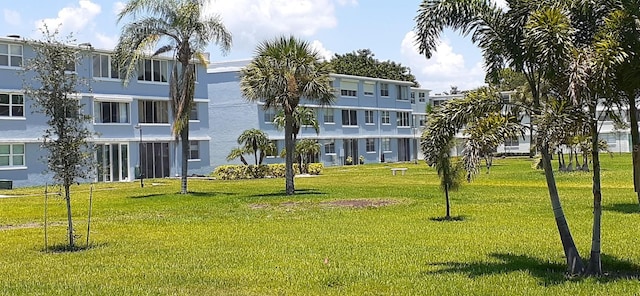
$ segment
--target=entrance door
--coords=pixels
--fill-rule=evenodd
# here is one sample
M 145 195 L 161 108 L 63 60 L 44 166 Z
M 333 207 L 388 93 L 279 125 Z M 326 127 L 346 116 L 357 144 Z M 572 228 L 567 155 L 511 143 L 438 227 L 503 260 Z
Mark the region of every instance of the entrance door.
M 410 161 L 410 143 L 409 139 L 405 138 L 406 139 L 398 139 L 398 161 Z
M 170 166 L 169 165 L 169 143 L 140 143 L 141 159 L 141 164 L 143 176 L 145 178 L 158 178 L 169 177 Z
M 128 144 L 122 143 L 118 143 L 114 144 L 97 144 L 96 147 L 97 173 L 97 182 L 108 182 L 128 180 L 129 176 L 129 167 Z
M 356 164 L 358 160 L 358 140 L 356 139 L 346 139 L 344 140 L 343 141 L 343 148 L 345 153 L 343 161 L 344 164 L 348 164 L 347 162 L 347 158 L 351 157 L 352 162 L 350 163 L 352 164 Z

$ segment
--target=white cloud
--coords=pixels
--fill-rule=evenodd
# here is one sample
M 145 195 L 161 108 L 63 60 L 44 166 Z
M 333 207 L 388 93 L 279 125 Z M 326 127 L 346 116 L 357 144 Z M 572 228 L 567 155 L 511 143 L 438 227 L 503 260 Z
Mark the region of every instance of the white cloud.
M 113 12 L 116 16 L 117 15 L 124 9 L 125 5 L 126 4 L 120 1 L 118 1 L 113 4 Z
M 17 26 L 21 25 L 22 21 L 20 13 L 12 10 L 6 9 L 3 10 L 5 22 L 13 26 Z
M 331 59 L 333 56 L 333 52 L 325 48 L 323 44 L 318 40 L 314 40 L 311 44 L 311 48 L 312 48 L 319 52 L 320 56 L 325 60 L 327 61 Z
M 485 73 L 482 63 L 478 63 L 474 65 L 466 65 L 464 58 L 461 54 L 456 53 L 450 44 L 446 41 L 440 43 L 437 47 L 431 58 L 427 60 L 424 56 L 419 53 L 415 40 L 416 36 L 413 31 L 409 31 L 405 36 L 401 44 L 401 53 L 404 65 L 408 65 L 411 69 L 416 78 L 423 88 L 432 89 L 434 94 L 449 90 L 451 86 L 457 86 L 459 90 L 469 90 L 484 85 L 484 79 Z
M 100 33 L 96 33 L 95 36 L 95 44 L 93 44 L 94 47 L 100 49 L 105 49 L 109 50 L 114 48 L 117 44 L 118 40 L 118 36 L 108 36 Z
M 63 33 L 67 33 L 76 32 L 86 28 L 89 23 L 101 12 L 101 8 L 98 4 L 94 3 L 89 0 L 78 0 L 78 6 L 70 6 L 59 10 L 56 18 L 49 18 L 40 20 L 35 23 L 36 27 L 41 30 L 43 29 L 45 25 L 52 31 L 58 29 Z
M 358 5 L 358 1 L 356 0 L 337 0 L 338 3 L 343 6 L 347 5 L 356 6 Z
M 222 21 L 233 36 L 233 48 L 241 50 L 252 50 L 260 41 L 284 34 L 292 34 L 304 37 L 308 37 L 323 29 L 336 27 L 338 22 L 335 13 L 336 7 L 349 4 L 356 5 L 357 0 L 263 0 L 259 1 L 251 0 L 238 0 L 234 1 L 213 1 L 207 9 L 220 16 Z

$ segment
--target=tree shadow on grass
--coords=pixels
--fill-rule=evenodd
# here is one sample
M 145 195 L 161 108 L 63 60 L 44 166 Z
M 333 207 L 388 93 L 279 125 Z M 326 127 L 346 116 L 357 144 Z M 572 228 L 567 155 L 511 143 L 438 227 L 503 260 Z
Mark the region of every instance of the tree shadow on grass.
M 198 197 L 208 197 L 223 196 L 227 196 L 234 195 L 234 193 L 224 192 L 191 192 L 191 191 L 186 194 L 191 196 Z M 171 193 L 158 193 L 142 195 L 131 196 L 128 198 L 136 199 L 149 198 L 161 196 L 166 196 L 175 194 L 179 194 L 179 192 L 175 192 Z
M 460 222 L 466 220 L 466 216 L 460 215 L 462 216 L 455 216 L 445 217 L 447 216 L 439 217 L 435 217 L 429 218 L 429 220 L 439 222 Z
M 155 194 L 147 194 L 143 195 L 129 196 L 129 198 L 135 199 L 150 198 L 159 196 L 163 196 L 167 194 L 164 194 L 157 193 Z
M 193 192 L 189 191 L 188 194 L 189 195 L 196 197 L 207 197 L 224 196 L 228 196 L 235 195 L 234 193 L 226 192 Z
M 96 248 L 102 247 L 107 245 L 107 243 L 91 243 L 88 245 L 82 244 L 78 245 L 78 244 L 72 247 L 65 243 L 66 244 L 58 244 L 50 245 L 46 248 L 42 248 L 40 252 L 46 253 L 50 253 L 54 254 L 59 253 L 73 253 L 87 251 Z
M 326 193 L 319 191 L 316 189 L 296 189 L 294 195 L 292 196 L 299 195 L 326 195 Z M 250 197 L 287 197 L 286 190 L 279 190 L 281 191 L 270 193 L 260 194 L 250 195 Z
M 439 270 L 425 273 L 428 274 L 435 274 L 458 273 L 466 274 L 471 278 L 522 271 L 528 273 L 537 279 L 541 285 L 545 286 L 561 284 L 568 281 L 577 282 L 582 281 L 588 277 L 581 277 L 569 276 L 566 272 L 566 266 L 562 264 L 551 262 L 526 255 L 520 255 L 504 253 L 491 253 L 491 257 L 500 261 L 498 262 L 449 262 L 431 263 L 432 266 L 442 266 L 443 268 Z M 640 266 L 633 263 L 628 260 L 620 259 L 613 256 L 602 254 L 603 275 L 594 278 L 601 283 L 614 282 L 620 280 L 635 280 L 640 279 Z
M 617 203 L 619 204 L 607 205 L 603 206 L 604 211 L 612 211 L 621 213 L 626 214 L 640 214 L 640 206 L 636 203 Z

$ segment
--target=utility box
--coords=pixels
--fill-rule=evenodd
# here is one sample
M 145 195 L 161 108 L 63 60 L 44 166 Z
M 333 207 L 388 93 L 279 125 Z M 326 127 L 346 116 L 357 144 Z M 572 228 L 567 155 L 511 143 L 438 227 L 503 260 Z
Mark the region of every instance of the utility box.
M 12 189 L 13 180 L 0 179 L 0 189 Z

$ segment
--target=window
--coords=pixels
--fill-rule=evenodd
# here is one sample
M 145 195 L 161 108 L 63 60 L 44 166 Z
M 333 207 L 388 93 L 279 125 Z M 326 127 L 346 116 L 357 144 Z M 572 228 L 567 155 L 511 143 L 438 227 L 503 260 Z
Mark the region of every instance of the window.
M 425 102 L 426 98 L 426 94 L 424 92 L 420 92 L 419 94 L 418 92 L 418 101 L 421 102 Z
M 388 97 L 389 95 L 389 85 L 386 83 L 381 83 L 380 86 L 380 95 L 384 97 Z
M 4 167 L 25 166 L 25 144 L 0 144 L 0 167 Z
M 506 138 L 505 141 L 505 146 L 510 147 L 516 146 L 515 147 L 519 146 L 519 139 L 518 137 L 514 137 L 512 138 Z
M 23 53 L 23 45 L 12 44 L 0 43 L 0 66 L 18 67 L 22 67 Z
M 406 95 L 404 95 L 404 88 L 400 85 L 396 85 L 396 99 L 399 100 L 407 100 Z
M 325 153 L 326 154 L 336 154 L 335 147 L 335 143 L 333 142 L 329 142 L 324 145 Z
M 65 65 L 65 72 L 70 73 L 75 73 L 76 71 L 76 62 L 74 61 L 71 62 Z
M 370 110 L 365 110 L 365 124 L 374 124 L 374 111 Z
M 415 92 L 411 92 L 410 94 L 410 98 L 411 104 L 414 104 L 415 102 Z
M 366 141 L 366 152 L 375 152 L 375 139 L 369 138 L 367 138 Z
M 426 124 L 426 116 L 424 115 L 418 115 L 417 117 L 419 122 L 419 126 L 422 127 L 424 127 Z
M 168 62 L 159 60 L 151 59 L 145 59 L 140 61 L 138 69 L 138 81 L 163 82 L 167 82 L 168 70 Z
M 345 126 L 357 126 L 357 111 L 355 110 L 342 110 L 342 125 Z
M 105 78 L 120 79 L 119 70 L 117 66 L 113 64 L 112 56 L 108 55 L 102 54 L 97 54 L 93 56 L 93 77 L 100 78 Z
M 363 92 L 365 96 L 373 96 L 374 94 L 374 84 L 372 83 L 365 82 L 363 86 L 364 87 L 364 91 Z
M 0 96 L 0 117 L 6 116 L 7 117 L 24 117 L 24 96 L 20 94 L 10 94 L 2 93 Z
M 384 124 L 390 124 L 390 112 L 388 111 L 380 111 L 381 113 L 381 123 Z
M 129 103 L 119 102 L 104 102 L 98 101 L 94 103 L 94 121 L 97 123 L 130 123 Z
M 389 138 L 383 138 L 382 141 L 382 150 L 385 152 L 387 152 L 391 151 L 390 140 Z
M 164 101 L 156 101 L 141 100 L 139 103 L 139 123 L 168 123 L 168 102 Z
M 200 159 L 199 148 L 199 142 L 197 141 L 189 141 L 189 160 L 198 160 Z
M 358 87 L 357 82 L 348 81 L 342 80 L 340 89 L 341 89 L 341 96 L 357 97 L 357 89 Z
M 264 122 L 267 123 L 273 123 L 275 118 L 275 112 L 272 110 L 264 110 Z
M 199 120 L 198 113 L 198 108 L 197 103 L 194 103 L 192 106 L 189 117 L 190 122 L 191 121 L 197 121 Z
M 332 109 L 325 109 L 324 112 L 324 116 L 323 114 L 324 119 L 324 123 L 334 123 L 334 110 Z
M 397 112 L 397 126 L 400 127 L 408 127 L 410 126 L 409 121 L 409 113 L 407 112 Z

